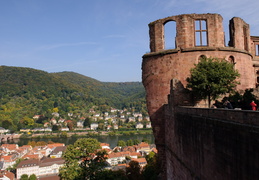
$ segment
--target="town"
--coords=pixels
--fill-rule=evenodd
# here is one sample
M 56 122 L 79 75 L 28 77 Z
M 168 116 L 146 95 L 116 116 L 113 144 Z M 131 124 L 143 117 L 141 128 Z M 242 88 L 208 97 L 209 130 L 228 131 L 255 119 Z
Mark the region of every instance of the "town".
M 63 166 L 65 162 L 62 158 L 62 155 L 66 149 L 65 144 L 61 143 L 53 143 L 40 146 L 24 145 L 19 147 L 17 144 L 2 144 L 0 147 L 1 157 L 0 162 L 1 174 L 0 172 L 1 179 L 8 180 L 21 179 L 22 175 L 29 175 L 27 176 L 35 175 L 39 180 L 52 179 L 59 179 L 59 168 Z M 153 153 L 158 153 L 155 145 L 144 142 L 140 142 L 139 144 L 131 146 L 118 146 L 111 148 L 109 144 L 105 143 L 100 143 L 101 149 L 105 149 L 108 155 L 106 160 L 107 164 L 105 168 L 113 170 L 125 170 L 125 169 L 130 161 L 137 161 L 142 169 L 147 163 L 145 156 L 152 152 Z
M 129 110 L 126 109 L 122 110 L 111 108 L 107 112 L 103 112 L 99 110 L 95 110 L 99 108 L 94 106 L 94 107 L 90 109 L 88 113 L 83 114 L 78 114 L 68 113 L 65 118 L 59 114 L 57 108 L 53 109 L 52 118 L 47 118 L 42 115 L 35 115 L 31 118 L 26 120 L 29 121 L 23 123 L 28 125 L 24 128 L 20 128 L 20 132 L 42 132 L 63 131 L 75 131 L 98 130 L 115 130 L 128 128 L 139 129 L 144 129 L 142 128 L 150 129 L 151 125 L 150 118 L 146 115 L 138 112 L 134 112 L 133 108 Z M 0 130 L 0 133 L 9 133 L 10 131 L 2 127 Z
M 1 140 L 2 144 L 0 148 L 1 157 L 0 162 L 0 167 L 1 171 L 0 176 L 6 180 L 10 179 L 21 179 L 22 175 L 35 175 L 38 179 L 43 180 L 50 177 L 59 179 L 59 168 L 64 165 L 65 161 L 62 156 L 67 146 L 63 143 L 34 143 L 29 143 L 26 145 L 19 146 L 18 144 L 8 144 L 10 137 L 20 138 L 29 137 L 31 138 L 39 136 L 43 134 L 47 135 L 51 133 L 53 135 L 58 134 L 67 135 L 64 137 L 69 137 L 72 133 L 83 134 L 97 134 L 102 131 L 101 135 L 109 135 L 109 132 L 114 132 L 124 130 L 137 130 L 146 129 L 151 130 L 151 125 L 149 117 L 142 114 L 131 109 L 129 110 L 126 109 L 122 110 L 111 108 L 106 112 L 97 111 L 98 107 L 94 107 L 89 110 L 89 113 L 82 115 L 76 115 L 72 113 L 67 114 L 66 118 L 63 119 L 56 108 L 52 114 L 52 118 L 47 119 L 42 115 L 35 115 L 29 120 L 31 125 L 26 128 L 21 128 L 19 132 L 15 132 L 15 134 L 10 134 L 10 130 L 0 127 Z M 125 169 L 131 160 L 138 162 L 142 169 L 147 163 L 145 156 L 151 152 L 153 153 L 157 153 L 155 145 L 147 142 L 138 142 L 134 145 L 129 145 L 125 143 L 122 145 L 118 143 L 118 146 L 112 147 L 107 143 L 100 143 L 102 149 L 105 149 L 108 155 L 106 161 L 107 162 L 106 169 L 114 170 Z M 43 127 L 38 127 L 40 123 Z

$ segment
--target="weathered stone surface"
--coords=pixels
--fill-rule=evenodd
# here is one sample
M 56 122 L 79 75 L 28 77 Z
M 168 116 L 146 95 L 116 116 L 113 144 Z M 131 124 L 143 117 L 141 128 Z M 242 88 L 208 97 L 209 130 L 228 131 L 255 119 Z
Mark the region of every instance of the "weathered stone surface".
M 198 61 L 201 56 L 223 58 L 233 63 L 235 68 L 240 72 L 240 84 L 236 89 L 241 91 L 250 88 L 254 88 L 258 85 L 259 75 L 259 56 L 256 56 L 256 51 L 255 47 L 259 45 L 259 37 L 254 36 L 250 36 L 250 32 L 249 25 L 240 18 L 235 17 L 230 20 L 230 38 L 229 47 L 225 47 L 225 41 L 222 18 L 219 14 L 184 14 L 160 19 L 149 24 L 150 46 L 150 53 L 143 55 L 142 68 L 142 81 L 146 91 L 147 105 L 155 137 L 155 142 L 158 147 L 160 159 L 163 165 L 163 179 L 258 179 L 259 151 L 258 140 L 259 136 L 258 125 L 258 113 L 247 111 L 233 111 L 205 109 L 177 108 L 180 106 L 193 105 L 193 102 L 185 88 L 187 83 L 186 79 L 190 74 L 190 70 Z M 164 27 L 168 21 L 176 21 L 176 45 L 175 49 L 165 50 Z M 204 46 L 198 46 L 196 37 L 197 29 L 195 25 L 197 20 L 207 21 L 205 29 L 207 41 Z
M 224 180 L 233 179 L 240 179 L 244 180 L 249 179 L 258 179 L 259 175 L 259 146 L 258 142 L 259 138 L 259 112 L 234 110 L 208 109 L 200 109 L 183 107 L 179 107 L 175 109 L 173 117 L 171 119 L 167 119 L 165 132 L 166 134 L 166 147 L 165 149 L 166 155 L 165 159 L 167 172 L 167 179 L 182 179 L 183 175 L 185 175 L 184 179 L 205 179 L 216 180 L 220 179 Z

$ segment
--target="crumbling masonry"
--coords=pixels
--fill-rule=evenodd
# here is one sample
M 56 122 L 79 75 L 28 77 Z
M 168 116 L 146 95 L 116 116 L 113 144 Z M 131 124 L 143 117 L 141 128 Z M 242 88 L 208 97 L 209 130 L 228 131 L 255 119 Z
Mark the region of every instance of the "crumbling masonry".
M 214 143 L 211 151 L 205 148 L 199 149 L 204 145 L 195 146 L 199 153 L 194 153 L 193 146 L 188 145 L 188 153 L 193 155 L 193 160 L 186 160 L 185 153 L 182 152 L 184 148 L 180 143 L 185 138 L 190 138 L 186 133 L 184 138 L 179 131 L 179 124 L 184 122 L 179 119 L 180 116 L 187 121 L 182 125 L 188 129 L 188 121 L 194 117 L 186 116 L 187 109 L 179 111 L 177 107 L 191 104 L 189 97 L 184 95 L 183 90 L 187 83 L 186 78 L 190 75 L 190 71 L 202 56 L 211 57 L 223 58 L 234 64 L 234 68 L 240 73 L 240 83 L 237 87 L 238 90 L 244 90 L 250 88 L 255 88 L 259 83 L 259 37 L 254 36 L 250 36 L 250 26 L 240 18 L 236 17 L 232 18 L 229 23 L 229 36 L 230 40 L 226 46 L 221 14 L 184 14 L 160 19 L 149 24 L 150 46 L 150 53 L 143 55 L 142 70 L 142 81 L 146 91 L 146 97 L 148 110 L 151 120 L 156 143 L 162 163 L 163 175 L 164 179 L 229 179 L 227 178 L 244 179 L 234 173 L 239 168 L 231 166 L 231 163 L 237 163 L 237 159 L 230 163 L 227 172 L 221 171 L 214 167 L 220 167 L 220 163 L 209 167 L 204 161 L 204 156 L 212 162 L 211 157 L 222 156 L 214 148 L 222 145 L 220 140 Z M 203 131 L 203 135 L 196 132 L 192 140 L 188 143 L 196 144 L 204 138 L 213 143 L 215 134 L 210 134 L 213 139 L 208 139 L 208 134 L 204 134 L 213 123 L 209 123 L 210 115 L 201 121 L 207 125 L 193 125 L 192 130 L 196 127 Z M 169 22 L 175 22 L 176 33 L 174 49 L 166 49 L 165 44 L 165 35 L 164 30 Z M 257 177 L 258 173 L 253 174 L 251 169 L 246 172 L 241 171 L 246 175 L 250 174 L 252 178 Z M 244 148 L 243 141 L 235 142 L 235 144 L 241 143 L 237 148 Z M 226 129 L 216 130 L 225 134 Z M 201 135 L 196 139 L 194 138 L 197 134 Z M 233 130 L 233 126 L 228 126 L 229 128 Z M 243 159 L 239 162 L 245 164 Z M 235 136 L 235 134 L 227 134 L 231 136 Z M 243 140 L 247 138 L 244 134 Z M 216 119 L 220 119 L 220 114 Z M 235 157 L 233 154 L 230 159 Z M 214 132 L 212 128 L 210 133 Z M 197 165 L 192 163 L 196 161 Z M 230 115 L 224 114 L 228 117 Z M 259 131 L 253 130 L 257 133 Z M 174 148 L 179 147 L 179 149 Z

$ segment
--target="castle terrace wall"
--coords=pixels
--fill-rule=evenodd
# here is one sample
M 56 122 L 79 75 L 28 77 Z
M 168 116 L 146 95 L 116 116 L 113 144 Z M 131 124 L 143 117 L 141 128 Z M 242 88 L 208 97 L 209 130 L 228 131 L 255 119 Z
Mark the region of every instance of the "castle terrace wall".
M 171 118 L 167 119 L 165 127 L 166 140 L 165 151 L 167 172 L 166 179 L 179 179 L 191 180 L 195 179 L 226 180 L 233 179 L 237 180 L 258 179 L 259 175 L 259 118 L 259 112 L 251 111 L 215 109 L 180 107 L 175 107 L 170 110 L 168 105 L 168 110 L 171 114 Z

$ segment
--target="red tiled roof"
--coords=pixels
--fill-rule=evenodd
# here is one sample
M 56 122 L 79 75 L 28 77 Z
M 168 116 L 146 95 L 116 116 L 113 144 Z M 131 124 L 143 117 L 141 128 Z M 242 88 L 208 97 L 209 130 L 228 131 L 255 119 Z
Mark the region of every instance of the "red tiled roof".
M 64 146 L 57 146 L 59 147 L 55 147 L 55 148 L 51 153 L 51 155 L 55 155 L 60 152 L 62 152 L 63 153 L 66 149 L 68 147 Z
M 106 143 L 100 143 L 100 146 L 108 146 L 109 148 L 110 144 Z
M 123 148 L 122 151 L 125 151 L 136 152 L 136 147 L 134 146 L 127 146 Z
M 40 159 L 40 158 L 39 154 L 25 154 L 27 155 L 23 156 L 23 159 Z
M 45 159 L 41 160 L 40 165 L 40 167 L 50 166 L 54 164 L 64 164 L 65 162 L 65 160 L 61 158 L 43 158 Z
M 54 144 L 50 144 L 46 145 L 48 146 L 48 148 L 52 149 L 52 148 L 60 146 L 65 146 L 65 144 L 63 143 L 52 143 Z
M 19 148 L 21 149 L 27 149 L 31 150 L 32 148 L 32 146 L 30 145 L 24 145 Z
M 126 168 L 127 164 L 119 164 L 116 166 L 125 166 Z
M 1 178 L 5 176 L 9 178 L 10 180 L 14 180 L 15 178 L 15 177 L 14 173 L 4 170 L 1 170 L 0 172 L 0 176 Z
M 119 152 L 115 153 L 112 153 L 108 154 L 108 158 L 112 158 L 121 157 L 130 156 L 130 152 Z
M 150 147 L 148 143 L 142 142 L 140 144 L 139 143 L 137 147 L 140 148 L 149 148 Z
M 140 156 L 142 155 L 138 152 L 131 152 L 130 155 L 133 156 Z
M 12 155 L 8 155 L 6 156 L 2 156 L 1 159 L 5 162 L 11 162 L 15 160 L 13 158 Z
M 0 147 L 6 148 L 10 150 L 15 150 L 19 147 L 18 146 L 17 144 L 2 144 L 2 146 Z
M 7 171 L 6 172 L 5 176 L 9 178 L 10 180 L 14 180 L 15 178 L 15 174 L 11 172 Z
M 147 163 L 146 159 L 144 158 L 136 158 L 138 159 L 133 158 L 130 160 L 138 162 L 141 164 L 142 163 Z
M 39 160 L 33 159 L 28 159 L 30 160 L 25 160 L 20 162 L 17 167 L 17 170 L 19 168 L 28 167 L 39 166 Z
M 152 148 L 152 150 L 154 153 L 158 153 L 158 150 L 156 148 Z

